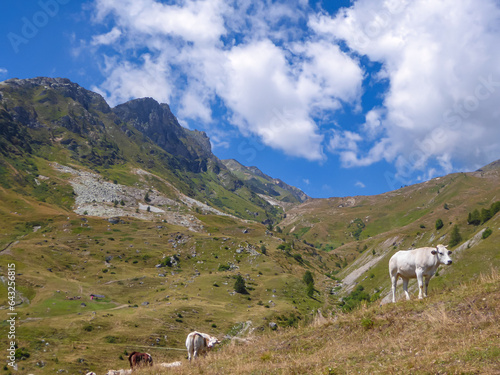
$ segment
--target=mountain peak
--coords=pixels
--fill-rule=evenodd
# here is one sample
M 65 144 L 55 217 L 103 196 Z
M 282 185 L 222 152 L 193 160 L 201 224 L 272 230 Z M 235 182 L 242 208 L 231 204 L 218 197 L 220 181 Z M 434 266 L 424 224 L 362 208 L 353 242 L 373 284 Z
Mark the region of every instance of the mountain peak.
M 485 172 L 489 171 L 500 170 L 500 159 L 495 161 L 494 161 L 487 165 L 477 170 L 477 172 Z
M 90 91 L 73 82 L 66 78 L 36 77 L 35 78 L 23 79 L 13 78 L 0 82 L 0 87 L 5 89 L 5 86 L 9 87 L 16 91 L 29 90 L 33 90 L 41 86 L 44 90 L 37 94 L 39 96 L 44 96 L 48 91 L 46 90 L 53 90 L 64 96 L 82 104 L 85 109 L 93 108 L 105 113 L 111 112 L 111 108 L 100 94 Z M 41 100 L 49 101 L 50 97 Z

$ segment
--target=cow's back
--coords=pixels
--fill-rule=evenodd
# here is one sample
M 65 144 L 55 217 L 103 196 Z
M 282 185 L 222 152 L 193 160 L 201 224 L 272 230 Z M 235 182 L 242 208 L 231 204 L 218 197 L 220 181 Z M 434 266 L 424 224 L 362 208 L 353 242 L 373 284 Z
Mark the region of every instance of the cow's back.
M 411 250 L 407 250 L 399 251 L 392 256 L 389 263 L 389 270 L 391 275 L 395 275 L 398 274 L 404 277 L 415 278 L 416 269 L 434 269 L 437 264 L 435 258 L 432 254 L 432 251 L 436 249 L 432 247 L 424 247 Z
M 414 273 L 416 265 L 415 258 L 415 254 L 414 250 L 406 250 L 402 251 L 397 251 L 391 258 L 389 262 L 389 268 L 390 274 L 394 276 L 397 274 L 399 274 L 403 276 Z
M 206 350 L 206 344 L 205 337 L 204 337 L 200 334 L 196 334 L 193 339 L 194 341 L 194 347 L 197 352 L 201 354 L 202 353 Z
M 207 351 L 207 346 L 205 337 L 200 333 L 195 331 L 190 333 L 187 337 L 186 342 L 186 347 L 188 352 L 188 356 L 191 361 L 191 357 L 192 358 L 204 353 Z

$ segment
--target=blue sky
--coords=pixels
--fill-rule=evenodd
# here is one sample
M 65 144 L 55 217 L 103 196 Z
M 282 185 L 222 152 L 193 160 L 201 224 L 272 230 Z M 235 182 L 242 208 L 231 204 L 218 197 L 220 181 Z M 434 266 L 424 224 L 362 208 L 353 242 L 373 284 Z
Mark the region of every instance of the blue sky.
M 168 104 L 183 126 L 206 131 L 212 141 L 214 153 L 220 158 L 233 158 L 246 165 L 255 165 L 264 172 L 300 188 L 313 197 L 323 197 L 377 194 L 452 172 L 474 170 L 500 157 L 500 48 L 500 6 L 497 1 L 445 0 L 437 2 L 428 0 L 286 1 L 214 0 L 95 0 L 82 2 L 73 0 L 41 0 L 26 2 L 3 2 L 0 7 L 0 80 L 41 76 L 66 77 L 88 89 L 99 92 L 113 106 L 134 98 L 148 96 Z

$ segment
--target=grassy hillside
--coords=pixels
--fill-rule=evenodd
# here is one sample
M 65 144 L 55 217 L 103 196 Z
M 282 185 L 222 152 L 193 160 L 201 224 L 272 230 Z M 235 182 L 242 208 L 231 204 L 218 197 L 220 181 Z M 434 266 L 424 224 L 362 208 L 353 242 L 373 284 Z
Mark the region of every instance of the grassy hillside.
M 163 347 L 182 348 L 185 336 L 190 330 L 197 329 L 219 335 L 239 333 L 244 322 L 250 321 L 253 328 L 265 329 L 270 320 L 276 321 L 284 327 L 309 319 L 311 312 L 320 307 L 333 305 L 335 301 L 324 292 L 333 282 L 323 274 L 333 266 L 333 258 L 306 246 L 295 247 L 291 253 L 277 249 L 283 241 L 267 233 L 263 225 L 215 215 L 196 215 L 206 229 L 202 232 L 195 232 L 163 222 L 123 218 L 119 224 L 113 224 L 102 218 L 78 216 L 27 196 L 21 198 L 1 188 L 3 207 L 0 220 L 8 225 L 2 227 L 0 266 L 2 275 L 6 274 L 8 264 L 15 262 L 18 312 L 17 343 L 30 357 L 18 362 L 25 373 L 49 374 L 62 368 L 74 374 L 95 367 L 104 356 L 109 356 L 106 366 L 125 367 L 124 352 L 144 348 L 157 353 L 164 351 Z M 307 296 L 302 277 L 306 269 L 314 272 L 317 290 L 312 298 Z M 241 275 L 246 283 L 248 294 L 238 294 L 234 291 L 235 275 Z M 0 284 L 0 306 L 8 306 L 6 284 Z M 104 295 L 103 299 L 91 301 L 90 294 Z M 171 349 L 170 358 L 178 358 L 179 352 Z M 6 345 L 6 336 L 1 341 Z
M 459 284 L 422 301 L 413 301 L 361 308 L 349 314 L 341 314 L 330 317 L 317 316 L 314 322 L 298 329 L 283 329 L 257 336 L 251 336 L 247 343 L 229 342 L 192 365 L 183 359 L 181 367 L 164 370 L 157 366 L 154 370 L 137 371 L 140 375 L 159 374 L 219 374 L 229 371 L 239 374 L 428 374 L 498 374 L 500 351 L 498 344 L 500 329 L 498 322 L 500 310 L 500 277 L 497 271 L 486 270 L 474 281 Z M 162 354 L 158 354 L 158 360 L 163 360 Z
M 287 211 L 287 217 L 279 225 L 283 231 L 304 242 L 311 244 L 320 249 L 339 254 L 344 260 L 337 265 L 336 271 L 342 276 L 347 274 L 343 270 L 346 264 L 351 262 L 361 254 L 368 256 L 378 256 L 390 250 L 399 250 L 441 243 L 448 244 L 453 227 L 457 225 L 464 240 L 474 235 L 479 228 L 467 223 L 468 213 L 476 209 L 488 208 L 492 203 L 500 199 L 500 174 L 498 169 L 493 169 L 487 172 L 460 173 L 446 176 L 377 196 L 362 196 L 342 198 L 312 199 Z M 444 226 L 438 230 L 435 225 L 438 219 L 443 220 Z
M 268 230 L 264 225 L 227 216 L 195 213 L 204 230 L 196 231 L 166 223 L 159 217 L 142 220 L 124 217 L 115 225 L 104 218 L 77 215 L 68 208 L 13 189 L 0 188 L 0 219 L 3 224 L 0 235 L 0 272 L 5 276 L 9 263 L 16 263 L 17 311 L 19 318 L 17 329 L 18 363 L 23 373 L 49 374 L 62 369 L 74 374 L 94 369 L 99 373 L 110 368 L 127 368 L 126 353 L 136 350 L 148 351 L 160 362 L 184 361 L 182 369 L 170 370 L 188 374 L 200 369 L 185 365 L 184 338 L 191 330 L 200 330 L 222 338 L 245 337 L 252 331 L 255 338 L 243 349 L 234 344 L 227 344 L 203 365 L 209 368 L 206 373 L 219 373 L 224 366 L 238 369 L 238 373 L 349 373 L 356 371 L 375 373 L 399 373 L 456 372 L 461 364 L 470 373 L 493 373 L 493 359 L 497 354 L 491 340 L 496 334 L 497 306 L 493 303 L 498 297 L 498 275 L 484 281 L 479 275 L 498 271 L 500 267 L 500 214 L 477 226 L 466 225 L 467 209 L 461 209 L 452 223 L 461 223 L 463 241 L 453 248 L 454 265 L 439 270 L 429 287 L 430 299 L 378 306 L 389 290 L 388 259 L 397 249 L 449 235 L 451 225 L 441 213 L 454 210 L 455 201 L 446 199 L 451 207 L 435 213 L 446 223 L 439 231 L 432 227 L 433 217 L 426 232 L 416 221 L 342 246 L 329 252 L 318 249 L 291 235 Z M 349 293 L 361 285 L 369 296 L 370 306 L 348 313 Z M 55 191 L 71 189 L 62 175 L 46 166 L 39 169 L 50 176 L 46 186 Z M 302 278 L 307 269 L 314 274 L 315 292 L 309 297 Z M 234 290 L 235 275 L 243 276 L 249 294 L 236 294 Z M 428 361 L 433 354 L 426 342 L 434 342 L 443 359 Z M 1 283 L 0 306 L 8 306 L 6 285 Z M 279 334 L 270 333 L 269 322 L 278 322 Z M 486 332 L 467 341 L 465 332 Z M 101 300 L 90 300 L 90 294 L 105 295 Z M 487 238 L 482 235 L 487 227 L 493 230 Z M 328 320 L 318 319 L 318 308 Z M 447 329 L 440 326 L 441 317 L 447 322 Z M 415 299 L 414 281 L 409 287 Z M 411 338 L 412 333 L 423 331 L 417 338 Z M 490 185 L 477 184 L 478 191 Z M 408 350 L 401 342 L 411 342 Z M 465 308 L 465 300 L 474 310 Z M 490 207 L 485 202 L 478 207 Z
M 232 163 L 228 170 L 212 157 L 204 159 L 199 155 L 210 152 L 205 134 L 175 128 L 181 142 L 169 146 L 179 148 L 182 159 L 167 152 L 131 125 L 117 118 L 101 97 L 66 81 L 49 80 L 58 90 L 24 83 L 20 90 L 0 82 L 0 308 L 5 314 L 9 305 L 7 279 L 9 264 L 15 264 L 17 361 L 21 374 L 82 373 L 127 367 L 126 354 L 138 350 L 149 351 L 157 362 L 183 361 L 183 366 L 171 373 L 241 373 L 332 374 L 365 373 L 494 373 L 494 359 L 498 357 L 498 307 L 500 256 L 500 213 L 489 210 L 500 200 L 500 169 L 497 161 L 476 172 L 453 174 L 377 196 L 301 200 L 254 168 Z M 440 243 L 450 244 L 454 265 L 440 268 L 430 284 L 430 299 L 385 305 L 390 290 L 387 263 L 395 251 Z M 213 356 L 190 367 L 185 362 L 184 337 L 194 329 L 212 334 L 226 341 Z M 236 276 L 244 277 L 247 293 L 235 293 Z M 310 271 L 315 284 L 307 287 L 303 275 Z M 278 333 L 272 332 L 268 323 L 277 323 Z M 479 217 L 474 224 L 469 221 L 477 209 Z M 410 292 L 415 299 L 415 282 L 410 282 Z M 7 349 L 7 335 L 2 335 L 0 342 Z M 6 330 L 10 327 L 5 317 L 0 323 Z M 197 139 L 190 144 L 190 134 Z

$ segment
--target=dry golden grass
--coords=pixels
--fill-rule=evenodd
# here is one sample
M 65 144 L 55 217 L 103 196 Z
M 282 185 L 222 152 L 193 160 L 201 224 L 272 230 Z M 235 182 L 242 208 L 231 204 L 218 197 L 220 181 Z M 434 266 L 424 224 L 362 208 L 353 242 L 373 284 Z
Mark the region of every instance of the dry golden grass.
M 352 313 L 338 315 L 331 318 L 319 317 L 306 327 L 282 330 L 253 337 L 245 344 L 230 343 L 191 364 L 182 357 L 182 366 L 168 369 L 155 368 L 136 371 L 137 375 L 166 374 L 394 374 L 500 374 L 500 275 L 497 269 L 488 274 L 479 277 L 477 281 L 462 285 L 450 292 L 437 295 L 421 301 L 404 301 L 394 304 L 368 307 L 364 306 Z

